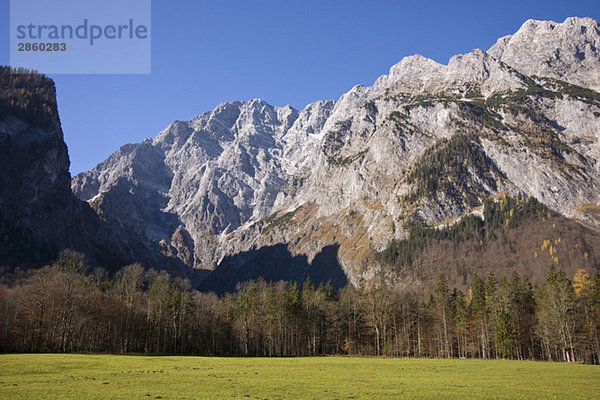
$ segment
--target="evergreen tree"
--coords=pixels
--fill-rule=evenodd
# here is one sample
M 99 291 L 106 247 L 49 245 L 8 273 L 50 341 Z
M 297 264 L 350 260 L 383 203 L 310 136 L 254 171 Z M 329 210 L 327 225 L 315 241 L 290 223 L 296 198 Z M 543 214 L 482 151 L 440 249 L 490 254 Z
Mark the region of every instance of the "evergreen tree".
M 498 353 L 503 358 L 509 358 L 512 356 L 513 338 L 514 332 L 511 324 L 510 315 L 504 310 L 499 313 L 496 326 L 496 330 L 494 336 L 495 341 Z
M 471 296 L 470 309 L 473 315 L 478 322 L 480 333 L 479 332 L 480 346 L 480 356 L 483 358 L 489 358 L 488 323 L 488 308 L 486 298 L 486 288 L 484 283 L 476 273 L 473 278 L 471 289 Z
M 462 358 L 467 358 L 468 336 L 468 319 L 469 317 L 467 300 L 461 290 L 454 289 L 452 296 L 452 303 L 454 318 L 454 322 L 458 351 L 458 356 Z

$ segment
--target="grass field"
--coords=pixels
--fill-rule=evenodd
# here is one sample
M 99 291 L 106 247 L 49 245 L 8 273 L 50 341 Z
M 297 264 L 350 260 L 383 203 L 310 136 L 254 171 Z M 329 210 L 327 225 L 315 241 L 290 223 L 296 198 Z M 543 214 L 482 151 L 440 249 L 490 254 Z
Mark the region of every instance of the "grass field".
M 262 399 L 435 399 L 600 399 L 600 366 L 537 362 L 469 360 L 350 358 L 338 357 L 300 358 L 227 358 L 82 355 L 27 354 L 23 355 L 0 355 L 0 399 L 224 399 L 239 398 Z

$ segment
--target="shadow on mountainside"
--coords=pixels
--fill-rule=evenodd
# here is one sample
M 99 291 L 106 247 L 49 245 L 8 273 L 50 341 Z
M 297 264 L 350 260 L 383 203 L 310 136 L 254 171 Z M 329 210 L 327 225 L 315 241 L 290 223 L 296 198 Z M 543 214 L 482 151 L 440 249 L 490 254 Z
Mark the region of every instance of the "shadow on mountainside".
M 301 284 L 309 277 L 315 285 L 331 282 L 336 289 L 344 287 L 348 283 L 346 275 L 338 261 L 338 245 L 325 246 L 314 258 L 310 263 L 306 255 L 299 255 L 293 256 L 290 252 L 287 245 L 282 243 L 240 253 L 225 257 L 215 270 L 208 275 L 206 279 L 201 282 L 200 289 L 204 291 L 213 291 L 219 294 L 234 291 L 238 283 L 261 278 L 268 282 L 285 281 L 295 281 Z

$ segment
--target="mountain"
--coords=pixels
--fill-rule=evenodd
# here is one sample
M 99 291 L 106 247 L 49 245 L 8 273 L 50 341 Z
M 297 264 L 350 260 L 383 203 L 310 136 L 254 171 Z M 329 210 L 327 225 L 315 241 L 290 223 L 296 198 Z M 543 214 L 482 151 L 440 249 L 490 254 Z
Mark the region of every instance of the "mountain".
M 217 250 L 224 235 L 237 229 L 249 221 L 256 221 L 272 213 L 281 190 L 308 161 L 309 149 L 316 148 L 319 140 L 318 136 L 333 107 L 333 101 L 313 103 L 300 112 L 290 107 L 272 107 L 260 99 L 247 102 L 233 102 L 220 105 L 214 110 L 186 122 L 175 121 L 154 139 L 124 146 L 91 171 L 74 176 L 72 184 L 73 192 L 81 199 L 88 202 L 106 218 L 119 221 L 136 231 L 150 242 L 158 243 L 164 253 L 175 257 L 196 268 L 212 268 L 217 261 Z
M 562 23 L 556 23 L 552 21 L 542 21 L 530 20 L 526 21 L 517 33 L 499 39 L 496 44 L 489 49 L 487 53 L 498 60 L 503 62 L 528 75 L 535 75 L 564 80 L 574 84 L 590 88 L 596 91 L 600 90 L 600 77 L 598 73 L 598 60 L 600 49 L 599 31 L 597 22 L 590 18 L 568 18 Z
M 84 253 L 92 265 L 99 265 L 114 270 L 128 263 L 139 261 L 149 265 L 161 265 L 173 273 L 187 275 L 183 265 L 163 256 L 148 243 L 143 241 L 116 221 L 103 219 L 89 204 L 76 198 L 70 189 L 69 158 L 57 110 L 55 87 L 53 81 L 43 75 L 30 71 L 0 67 L 0 168 L 3 172 L 0 176 L 0 267 L 35 267 L 53 261 L 62 249 L 73 249 Z
M 288 107 L 274 107 L 261 100 L 226 103 L 191 120 L 174 122 L 154 139 L 124 146 L 95 168 L 74 177 L 71 183 L 73 194 L 90 205 L 105 222 L 118 225 L 164 257 L 192 268 L 214 270 L 200 285 L 205 289 L 228 290 L 247 278 L 333 280 L 339 287 L 381 274 L 419 285 L 444 270 L 454 278 L 492 267 L 502 273 L 515 269 L 530 277 L 553 262 L 570 271 L 580 266 L 598 270 L 600 260 L 593 250 L 598 242 L 600 179 L 599 153 L 600 115 L 600 29 L 595 19 L 570 17 L 562 23 L 528 20 L 515 34 L 502 38 L 486 52 L 478 50 L 452 57 L 446 66 L 419 55 L 404 58 L 370 87 L 356 86 L 337 101 L 320 101 L 299 110 Z M 482 219 L 497 204 L 514 206 L 497 212 L 507 220 L 504 224 L 491 225 Z M 530 214 L 530 198 L 539 200 L 545 210 Z M 463 220 L 482 225 L 477 231 L 460 224 Z M 461 262 L 466 254 L 476 254 L 468 266 Z M 425 232 L 421 242 L 409 242 L 418 232 Z M 515 214 L 526 216 L 517 224 L 511 221 Z

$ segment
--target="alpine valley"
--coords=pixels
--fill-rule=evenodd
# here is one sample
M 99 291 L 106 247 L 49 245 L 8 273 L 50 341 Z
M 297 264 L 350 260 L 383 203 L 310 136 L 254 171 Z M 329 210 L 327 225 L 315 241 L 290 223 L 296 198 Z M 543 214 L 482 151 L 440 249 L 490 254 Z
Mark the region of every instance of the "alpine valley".
M 552 264 L 572 275 L 579 267 L 591 272 L 600 271 L 600 41 L 600 26 L 591 18 L 569 18 L 562 22 L 527 20 L 515 34 L 501 38 L 487 51 L 476 50 L 451 58 L 446 66 L 419 55 L 406 57 L 368 87 L 356 86 L 336 100 L 318 101 L 301 110 L 272 106 L 259 99 L 225 103 L 188 121 L 175 121 L 153 139 L 123 146 L 98 166 L 69 180 L 68 157 L 58 118 L 53 82 L 41 75 L 12 75 L 4 68 L 0 80 L 0 212 L 3 238 L 0 265 L 41 265 L 59 249 L 68 247 L 85 253 L 93 263 L 115 267 L 134 261 L 189 277 L 197 288 L 221 292 L 233 290 L 237 283 L 250 279 L 332 282 L 337 287 L 383 277 L 399 284 L 429 288 L 443 271 L 452 287 L 463 287 L 474 273 L 507 276 L 514 271 L 537 282 Z

